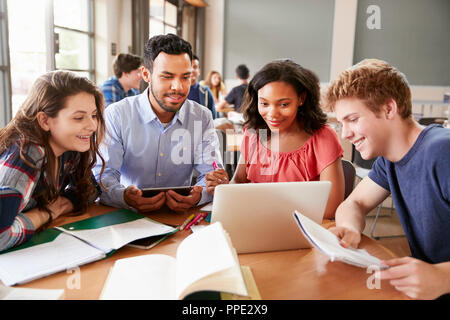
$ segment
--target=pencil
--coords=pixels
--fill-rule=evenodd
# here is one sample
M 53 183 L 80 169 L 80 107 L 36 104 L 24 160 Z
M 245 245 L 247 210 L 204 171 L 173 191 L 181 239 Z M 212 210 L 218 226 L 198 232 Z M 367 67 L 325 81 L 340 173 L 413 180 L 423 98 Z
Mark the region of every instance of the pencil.
M 206 217 L 208 215 L 207 211 L 206 213 L 199 213 L 185 228 L 187 231 L 192 225 L 196 224 Z
M 181 224 L 183 225 L 179 226 L 179 230 L 183 230 L 189 222 L 193 219 L 195 215 L 193 214 L 192 214 Z

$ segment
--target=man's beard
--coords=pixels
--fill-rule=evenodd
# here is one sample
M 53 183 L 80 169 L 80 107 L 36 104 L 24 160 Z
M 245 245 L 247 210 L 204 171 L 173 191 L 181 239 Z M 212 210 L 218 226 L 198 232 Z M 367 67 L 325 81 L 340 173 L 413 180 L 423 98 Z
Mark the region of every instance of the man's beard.
M 175 109 L 175 110 L 172 108 L 166 105 L 163 101 L 158 99 L 153 90 L 153 87 L 151 82 L 150 84 L 150 90 L 153 97 L 162 109 L 168 112 L 172 112 L 174 113 L 178 112 L 178 111 L 184 103 L 186 99 L 186 97 L 181 103 L 180 101 L 180 106 Z M 185 97 L 185 95 L 182 95 L 182 97 Z

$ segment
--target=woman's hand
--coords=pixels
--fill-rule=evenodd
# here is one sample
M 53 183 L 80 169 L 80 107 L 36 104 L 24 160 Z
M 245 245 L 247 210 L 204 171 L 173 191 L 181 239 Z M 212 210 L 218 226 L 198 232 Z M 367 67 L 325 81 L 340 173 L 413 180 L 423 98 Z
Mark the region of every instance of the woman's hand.
M 205 178 L 206 180 L 206 188 L 208 192 L 212 195 L 214 195 L 214 193 L 215 187 L 221 184 L 228 184 L 229 182 L 229 178 L 227 173 L 224 169 L 220 168 L 210 172 L 206 174 Z

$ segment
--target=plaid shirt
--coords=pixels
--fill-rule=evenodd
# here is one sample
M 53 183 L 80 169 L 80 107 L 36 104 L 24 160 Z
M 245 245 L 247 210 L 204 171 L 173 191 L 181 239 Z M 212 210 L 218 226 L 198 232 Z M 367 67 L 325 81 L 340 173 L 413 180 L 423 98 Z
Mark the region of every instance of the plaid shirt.
M 41 169 L 44 161 L 45 153 L 44 148 L 36 145 L 30 145 L 24 149 L 24 155 L 27 160 L 37 168 L 33 168 L 24 162 L 20 156 L 20 145 L 17 143 L 12 145 L 0 155 L 0 252 L 29 240 L 34 233 L 35 229 L 31 221 L 24 213 L 29 210 L 36 207 L 37 203 L 34 196 L 40 192 L 44 186 L 45 174 L 41 176 Z M 78 201 L 72 188 L 75 182 L 73 174 L 76 169 L 80 159 L 79 153 L 68 151 L 59 157 L 60 165 L 59 185 L 60 195 L 66 197 L 74 204 L 76 210 Z M 97 198 L 98 194 L 90 200 L 94 201 Z
M 116 76 L 111 77 L 100 86 L 100 90 L 102 91 L 105 98 L 105 107 L 113 103 L 121 100 L 126 97 L 136 95 L 140 93 L 139 90 L 132 88 L 126 92 L 118 80 Z

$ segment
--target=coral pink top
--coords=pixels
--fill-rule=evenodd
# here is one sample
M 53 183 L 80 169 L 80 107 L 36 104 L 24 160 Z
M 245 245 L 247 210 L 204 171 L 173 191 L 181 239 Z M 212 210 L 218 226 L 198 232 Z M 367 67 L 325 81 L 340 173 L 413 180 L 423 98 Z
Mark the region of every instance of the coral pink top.
M 341 146 L 336 133 L 330 126 L 325 125 L 315 132 L 299 149 L 288 152 L 274 152 L 263 146 L 254 130 L 245 130 L 240 150 L 245 159 L 247 179 L 252 183 L 275 182 L 310 181 L 319 180 L 322 171 L 337 159 L 343 155 L 343 150 Z

